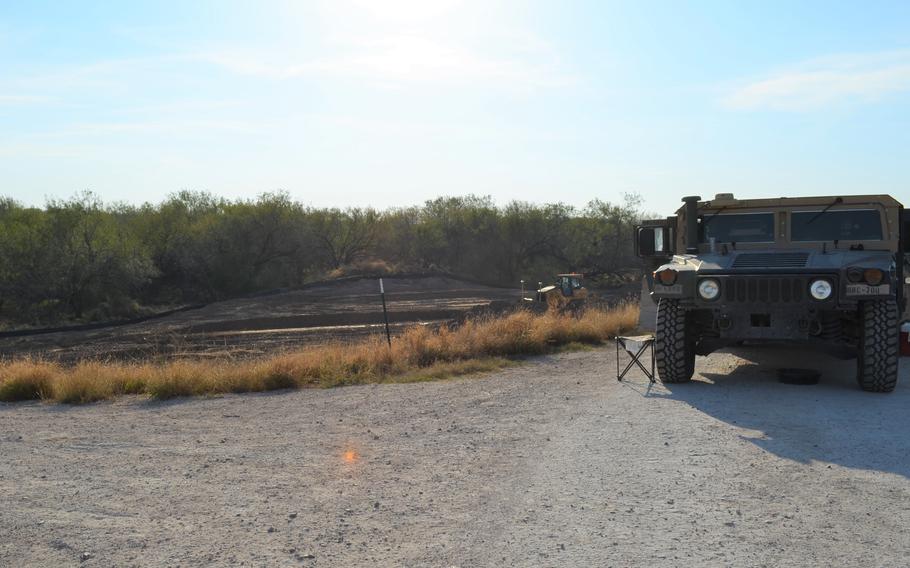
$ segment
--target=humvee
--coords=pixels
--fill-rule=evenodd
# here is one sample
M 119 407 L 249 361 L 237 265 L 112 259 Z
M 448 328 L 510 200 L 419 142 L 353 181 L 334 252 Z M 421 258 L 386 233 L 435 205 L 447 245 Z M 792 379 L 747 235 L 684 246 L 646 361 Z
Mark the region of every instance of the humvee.
M 724 347 L 746 343 L 798 343 L 857 361 L 857 380 L 863 391 L 892 392 L 898 379 L 899 323 L 907 318 L 906 254 L 910 249 L 910 216 L 905 215 L 901 204 L 887 195 L 736 200 L 732 194 L 720 194 L 708 202 L 696 196 L 683 198 L 684 205 L 670 218 L 643 222 L 636 230 L 636 253 L 651 262 L 650 290 L 657 307 L 654 350 L 658 373 L 663 383 L 684 383 L 692 378 L 696 353 L 704 356 Z

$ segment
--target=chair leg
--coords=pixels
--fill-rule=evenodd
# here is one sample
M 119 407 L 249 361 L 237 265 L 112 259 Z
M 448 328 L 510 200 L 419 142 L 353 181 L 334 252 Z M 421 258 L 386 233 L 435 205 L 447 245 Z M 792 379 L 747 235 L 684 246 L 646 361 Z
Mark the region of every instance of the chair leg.
M 620 374 L 620 365 L 619 361 L 620 345 L 620 340 L 618 337 L 615 339 L 616 353 L 616 361 L 617 381 L 622 381 L 622 377 Z
M 649 378 L 650 381 L 653 385 L 656 381 L 656 374 L 655 369 L 656 359 L 654 349 L 653 340 L 651 343 L 651 374 Z
M 654 373 L 654 363 L 653 346 L 651 342 L 647 342 L 639 348 L 635 354 L 629 353 L 632 359 L 621 372 L 618 372 L 617 379 L 621 381 L 633 365 L 637 366 L 649 379 L 651 383 L 655 382 Z M 640 359 L 641 355 L 651 346 L 651 351 L 652 367 L 650 371 L 641 363 Z M 617 369 L 619 368 L 618 359 L 618 352 L 617 355 Z

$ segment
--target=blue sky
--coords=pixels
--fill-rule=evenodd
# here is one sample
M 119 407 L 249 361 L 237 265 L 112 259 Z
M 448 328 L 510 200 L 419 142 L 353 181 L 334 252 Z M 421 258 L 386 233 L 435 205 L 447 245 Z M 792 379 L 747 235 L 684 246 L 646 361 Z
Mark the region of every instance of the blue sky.
M 329 2 L 2 2 L 0 19 L 0 193 L 34 205 L 90 188 L 107 200 L 157 201 L 180 189 L 205 190 L 234 199 L 280 189 L 315 206 L 369 205 L 382 207 L 416 204 L 439 195 L 489 194 L 502 204 L 514 199 L 582 205 L 593 197 L 616 202 L 626 192 L 640 192 L 650 212 L 671 213 L 683 195 L 731 192 L 743 197 L 845 193 L 891 193 L 910 207 L 910 2 L 478 2 L 398 0 Z

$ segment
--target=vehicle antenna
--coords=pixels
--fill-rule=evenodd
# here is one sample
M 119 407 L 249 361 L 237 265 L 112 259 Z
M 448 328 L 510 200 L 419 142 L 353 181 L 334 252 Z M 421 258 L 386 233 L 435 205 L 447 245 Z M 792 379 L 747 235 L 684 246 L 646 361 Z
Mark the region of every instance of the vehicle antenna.
M 827 206 L 806 223 L 806 225 L 812 224 L 816 220 L 825 213 L 832 207 L 843 202 L 843 197 L 837 197 L 832 203 Z
M 728 207 L 727 205 L 723 206 L 702 222 L 703 227 L 710 223 L 713 219 Z

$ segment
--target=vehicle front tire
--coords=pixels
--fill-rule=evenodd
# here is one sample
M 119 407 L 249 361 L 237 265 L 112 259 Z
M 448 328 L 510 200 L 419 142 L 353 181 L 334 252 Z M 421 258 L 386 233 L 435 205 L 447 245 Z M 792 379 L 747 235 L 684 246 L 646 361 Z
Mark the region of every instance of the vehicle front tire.
M 860 307 L 860 333 L 857 360 L 857 382 L 864 391 L 873 392 L 892 392 L 897 384 L 899 360 L 899 316 L 896 302 L 891 300 L 864 301 Z
M 694 347 L 687 337 L 686 323 L 686 311 L 677 300 L 662 298 L 658 304 L 654 349 L 655 359 L 658 375 L 663 383 L 681 383 L 688 382 L 694 373 L 695 353 Z

